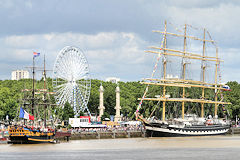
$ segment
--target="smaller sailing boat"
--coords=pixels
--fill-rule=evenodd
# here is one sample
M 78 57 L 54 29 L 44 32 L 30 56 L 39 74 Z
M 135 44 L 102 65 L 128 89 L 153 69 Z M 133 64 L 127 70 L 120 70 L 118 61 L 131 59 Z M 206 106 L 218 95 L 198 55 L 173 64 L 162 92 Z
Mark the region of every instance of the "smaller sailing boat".
M 218 49 L 215 43 L 211 38 L 210 34 L 203 28 L 203 38 L 200 38 L 187 34 L 187 25 L 184 26 L 183 34 L 173 33 L 167 32 L 167 23 L 165 20 L 165 31 L 153 31 L 155 32 L 163 34 L 163 39 L 160 47 L 150 47 L 155 50 L 147 51 L 147 52 L 159 54 L 151 78 L 147 78 L 141 83 L 147 85 L 146 89 L 143 96 L 140 100 L 136 113 L 136 118 L 141 120 L 145 126 L 148 136 L 203 136 L 218 135 L 227 133 L 230 127 L 230 122 L 226 119 L 218 119 L 218 111 L 219 105 L 231 104 L 231 103 L 223 101 L 223 91 L 230 90 L 230 88 L 220 83 L 221 76 L 218 75 L 221 61 L 218 56 Z M 148 101 L 157 102 L 162 105 L 161 111 L 162 113 L 162 117 L 153 116 L 157 109 L 157 107 L 153 108 L 149 118 L 145 118 L 140 115 L 141 108 L 143 101 Z M 174 59 L 179 59 L 180 65 L 176 70 L 181 67 L 181 71 L 180 75 L 174 76 L 168 76 L 167 70 L 170 57 Z M 194 80 L 187 77 L 187 69 L 191 63 L 199 63 L 199 69 L 201 72 L 200 80 Z M 203 44 L 200 48 L 203 48 L 201 53 L 193 53 L 187 50 L 187 40 L 197 41 Z M 170 40 L 166 38 L 172 37 L 184 40 L 183 41 L 183 50 L 173 48 L 169 48 L 167 44 Z M 166 108 L 174 107 L 173 104 L 178 104 L 177 109 L 179 111 L 181 107 L 181 117 L 165 117 Z M 185 111 L 188 107 L 193 105 L 198 103 L 197 107 L 201 107 L 200 117 L 195 114 L 186 114 Z M 148 97 L 149 87 L 153 85 L 160 87 L 161 95 L 155 96 L 154 98 Z M 210 83 L 206 81 L 207 63 L 211 61 L 213 68 L 213 73 L 211 73 L 214 82 Z M 206 56 L 206 49 L 207 43 L 212 44 L 216 53 L 214 56 Z M 157 68 L 158 63 L 162 58 L 162 75 L 158 78 L 153 78 Z M 211 106 L 209 105 L 214 105 L 214 117 L 210 116 L 205 116 L 204 108 Z M 194 88 L 198 88 L 200 93 L 197 96 L 189 95 L 189 91 Z M 177 96 L 173 94 L 169 95 L 168 91 L 174 87 L 181 93 Z M 208 34 L 210 39 L 206 39 L 206 34 Z M 206 96 L 207 93 L 211 93 L 210 96 Z M 179 64 L 174 63 L 174 67 Z M 222 98 L 218 100 L 220 96 Z
M 48 91 L 46 88 L 46 80 L 45 59 L 45 55 L 44 58 L 44 70 L 43 74 L 44 82 L 44 89 L 35 89 L 35 77 L 34 79 L 35 73 L 35 65 L 34 61 L 36 57 L 40 55 L 40 53 L 38 53 L 34 52 L 33 57 L 33 65 L 32 69 L 33 77 L 32 89 L 24 89 L 23 92 L 31 92 L 31 96 L 24 99 L 23 100 L 23 105 L 24 107 L 30 105 L 31 105 L 31 111 L 32 111 L 31 115 L 25 110 L 21 107 L 20 106 L 20 111 L 19 118 L 23 118 L 24 120 L 24 124 L 22 125 L 14 125 L 10 127 L 9 132 L 9 137 L 10 141 L 7 143 L 16 144 L 21 144 L 42 143 L 49 143 L 54 142 L 55 130 L 51 128 L 47 128 L 46 123 L 46 115 L 47 105 L 51 105 L 47 102 L 47 97 Z M 34 116 L 34 110 L 36 109 L 36 105 L 42 105 L 44 106 L 44 126 L 39 126 L 37 128 L 34 122 L 35 117 Z M 36 104 L 37 100 L 39 100 L 39 98 L 35 97 L 35 94 L 42 94 L 43 96 L 43 102 L 42 104 L 40 103 Z M 30 120 L 31 127 L 25 124 L 26 120 Z M 38 93 L 35 92 L 38 91 Z

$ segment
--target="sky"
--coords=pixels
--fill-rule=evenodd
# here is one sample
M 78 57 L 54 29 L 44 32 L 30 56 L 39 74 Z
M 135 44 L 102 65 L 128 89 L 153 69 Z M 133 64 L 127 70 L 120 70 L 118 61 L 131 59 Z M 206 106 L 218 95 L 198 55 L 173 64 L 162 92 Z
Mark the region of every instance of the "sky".
M 240 58 L 240 28 L 240 23 L 239 19 L 240 11 L 240 1 L 236 0 L 130 0 L 50 0 L 0 0 L 0 74 L 0 79 L 11 79 L 11 71 L 31 66 L 33 52 L 40 52 L 41 56 L 35 59 L 38 66 L 42 66 L 44 53 L 46 57 L 47 69 L 52 70 L 58 54 L 64 46 L 74 46 L 80 48 L 84 53 L 89 64 L 90 74 L 93 79 L 97 79 L 104 80 L 108 77 L 117 77 L 124 81 L 140 81 L 141 79 L 150 77 L 156 60 L 156 55 L 144 52 L 149 47 L 161 42 L 160 34 L 154 33 L 151 30 L 163 30 L 165 20 L 174 25 L 178 26 L 182 29 L 185 23 L 200 28 L 206 28 L 211 34 L 212 39 L 216 41 L 219 48 L 219 56 L 224 62 L 221 68 L 222 78 L 222 82 L 235 81 L 240 82 L 239 66 Z M 51 70 L 47 75 L 52 76 Z

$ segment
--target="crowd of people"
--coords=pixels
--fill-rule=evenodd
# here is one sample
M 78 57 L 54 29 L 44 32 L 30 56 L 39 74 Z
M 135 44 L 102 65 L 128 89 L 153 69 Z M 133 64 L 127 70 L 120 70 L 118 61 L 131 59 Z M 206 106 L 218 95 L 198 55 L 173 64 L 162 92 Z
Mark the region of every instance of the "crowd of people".
M 6 126 L 2 124 L 0 124 L 0 144 L 2 140 L 3 141 L 7 139 L 6 138 L 10 135 L 9 134 L 8 130 Z

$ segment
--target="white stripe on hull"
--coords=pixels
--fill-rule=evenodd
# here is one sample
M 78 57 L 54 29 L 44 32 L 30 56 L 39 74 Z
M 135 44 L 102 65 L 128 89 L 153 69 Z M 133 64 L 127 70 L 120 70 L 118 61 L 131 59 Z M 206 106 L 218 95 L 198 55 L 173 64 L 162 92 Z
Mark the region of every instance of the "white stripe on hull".
M 223 129 L 215 131 L 191 131 L 175 130 L 172 129 L 170 130 L 166 128 L 162 128 L 156 127 L 146 126 L 146 129 L 151 131 L 155 131 L 164 133 L 175 134 L 181 135 L 185 136 L 183 135 L 196 136 L 211 135 L 213 135 L 224 134 L 228 132 L 229 129 Z

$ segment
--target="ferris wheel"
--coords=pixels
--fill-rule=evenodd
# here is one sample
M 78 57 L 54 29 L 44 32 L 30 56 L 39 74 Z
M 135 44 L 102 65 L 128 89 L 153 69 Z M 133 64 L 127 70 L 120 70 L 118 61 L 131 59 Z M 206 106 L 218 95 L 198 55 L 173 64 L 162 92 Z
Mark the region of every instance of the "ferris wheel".
M 55 62 L 53 70 L 53 86 L 55 93 L 55 97 L 57 105 L 59 105 L 63 107 L 66 102 L 69 102 L 73 108 L 76 116 L 77 115 L 78 115 L 80 111 L 87 111 L 90 116 L 90 113 L 87 106 L 89 99 L 90 96 L 91 82 L 89 74 L 89 66 L 85 56 L 83 52 L 78 48 L 70 46 L 65 46 L 59 53 Z

